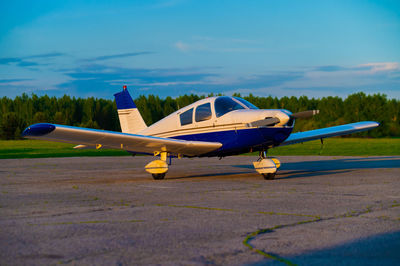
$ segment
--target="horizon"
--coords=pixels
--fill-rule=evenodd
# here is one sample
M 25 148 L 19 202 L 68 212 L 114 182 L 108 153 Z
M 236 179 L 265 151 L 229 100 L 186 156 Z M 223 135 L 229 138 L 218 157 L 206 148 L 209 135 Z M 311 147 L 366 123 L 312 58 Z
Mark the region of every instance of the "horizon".
M 81 1 L 75 0 L 60 2 L 46 0 L 30 1 L 1 1 L 2 19 L 0 26 L 0 97 L 14 98 L 22 93 L 53 96 L 90 97 L 109 99 L 126 84 L 135 97 L 152 94 L 164 98 L 170 96 L 174 98 L 184 94 L 207 95 L 211 93 L 230 95 L 237 93 L 264 97 L 305 96 L 318 99 L 329 96 L 337 96 L 343 98 L 360 91 L 366 94 L 384 94 L 390 99 L 400 99 L 400 11 L 400 2 L 388 0 L 382 1 L 278 1 L 195 1 L 191 0 L 113 1 Z

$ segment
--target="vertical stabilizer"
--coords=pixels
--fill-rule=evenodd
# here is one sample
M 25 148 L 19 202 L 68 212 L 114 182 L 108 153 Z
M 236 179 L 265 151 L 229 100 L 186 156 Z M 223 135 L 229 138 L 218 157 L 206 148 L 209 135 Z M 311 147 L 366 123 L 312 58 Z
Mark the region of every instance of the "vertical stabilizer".
M 116 101 L 121 128 L 122 132 L 127 133 L 137 133 L 148 127 L 147 126 L 144 121 L 130 95 L 125 85 L 122 91 L 113 95 Z

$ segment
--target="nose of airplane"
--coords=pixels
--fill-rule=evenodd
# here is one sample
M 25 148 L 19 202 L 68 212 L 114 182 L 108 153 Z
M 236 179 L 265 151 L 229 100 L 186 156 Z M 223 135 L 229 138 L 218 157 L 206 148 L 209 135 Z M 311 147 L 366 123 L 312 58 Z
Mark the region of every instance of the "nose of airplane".
M 36 136 L 42 136 L 47 134 L 51 132 L 56 128 L 55 125 L 47 123 L 39 123 L 30 126 L 25 129 L 22 134 L 23 137 Z
M 277 124 L 280 125 L 286 125 L 290 119 L 290 114 L 292 113 L 284 112 L 287 110 L 283 110 L 276 113 L 276 117 L 281 121 Z

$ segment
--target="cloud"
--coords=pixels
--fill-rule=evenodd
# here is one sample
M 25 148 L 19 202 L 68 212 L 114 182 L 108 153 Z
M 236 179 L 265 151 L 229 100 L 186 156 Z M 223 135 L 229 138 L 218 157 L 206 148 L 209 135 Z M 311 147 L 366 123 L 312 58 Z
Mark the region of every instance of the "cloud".
M 303 78 L 305 74 L 304 72 L 296 71 L 283 71 L 281 72 L 273 72 L 265 74 L 252 76 L 248 77 L 242 78 L 238 84 L 239 85 L 243 86 L 260 87 L 271 86 L 269 87 L 281 85 L 287 82 L 297 80 Z
M 235 75 L 230 76 L 219 73 L 220 69 L 194 68 L 160 68 L 156 69 L 116 67 L 99 64 L 93 64 L 67 70 L 60 70 L 68 77 L 68 81 L 57 85 L 61 88 L 70 88 L 78 90 L 97 90 L 108 91 L 111 96 L 110 88 L 114 90 L 124 85 L 138 89 L 147 88 L 147 93 L 152 93 L 160 95 L 172 95 L 174 92 L 176 96 L 185 93 L 189 90 L 198 89 L 211 92 L 221 92 L 237 88 L 259 88 L 267 86 L 278 86 L 304 77 L 304 73 L 299 71 L 274 72 L 258 75 L 251 75 L 238 77 Z
M 0 58 L 0 64 L 5 65 L 12 63 L 17 63 L 23 60 L 19 58 Z
M 53 52 L 51 53 L 47 53 L 34 55 L 23 57 L 24 58 L 48 58 L 64 56 L 67 54 L 63 53 L 57 52 Z
M 37 66 L 38 64 L 38 63 L 30 61 L 25 61 L 24 59 L 15 57 L 11 57 L 13 58 L 0 58 L 0 65 L 7 65 L 14 64 L 14 62 L 17 66 L 24 67 Z
M 0 79 L 0 83 L 8 83 L 8 84 L 20 82 L 25 81 L 30 81 L 34 79 L 21 78 L 19 79 Z
M 18 63 L 16 64 L 21 67 L 26 67 L 36 66 L 40 65 L 36 62 L 26 61 L 21 61 Z
M 35 66 L 44 65 L 43 63 L 35 62 L 28 59 L 39 59 L 57 57 L 66 55 L 64 53 L 54 52 L 53 53 L 49 53 L 32 55 L 28 56 L 20 57 L 8 57 L 0 58 L 0 65 L 5 65 L 16 64 L 17 66 L 24 67 L 28 67 Z
M 216 38 L 205 36 L 193 36 L 190 40 L 185 42 L 180 40 L 174 43 L 173 47 L 182 52 L 197 51 L 202 51 L 222 53 L 239 53 L 260 52 L 264 49 L 259 42 L 251 40 L 236 38 Z
M 342 66 L 332 65 L 322 66 L 318 66 L 313 69 L 314 71 L 327 72 L 348 71 L 367 71 L 375 73 L 378 72 L 399 71 L 400 69 L 399 63 L 395 62 L 382 62 L 378 63 L 370 63 L 362 64 L 355 66 L 346 67 Z
M 137 52 L 125 53 L 110 55 L 100 56 L 92 58 L 87 59 L 84 61 L 89 61 L 91 62 L 104 60 L 120 58 L 123 58 L 137 56 L 141 55 L 154 54 L 154 52 L 144 51 L 142 52 Z
M 398 95 L 400 87 L 400 71 L 397 70 L 398 64 L 369 63 L 353 66 L 330 66 L 304 67 L 297 71 L 265 71 L 258 74 L 241 74 L 226 73 L 226 69 L 216 68 L 157 68 L 153 69 L 145 68 L 133 68 L 115 67 L 99 64 L 93 64 L 62 71 L 69 79 L 57 86 L 63 89 L 72 89 L 77 92 L 90 91 L 98 97 L 109 97 L 123 85 L 127 85 L 131 88 L 146 94 L 155 94 L 162 97 L 169 96 L 176 96 L 188 93 L 223 93 L 246 92 L 258 95 L 289 96 L 294 95 L 307 95 L 313 97 L 321 97 L 331 95 L 345 96 L 346 94 L 362 90 L 367 92 L 378 91 L 394 91 L 391 95 Z
M 191 49 L 193 49 L 193 47 L 192 47 L 188 44 L 181 41 L 179 41 L 175 43 L 174 46 L 177 49 L 183 52 L 186 52 L 190 50 Z
M 161 95 L 174 92 L 176 96 L 180 94 L 178 90 L 191 87 L 201 84 L 206 83 L 207 78 L 213 77 L 216 74 L 193 68 L 178 68 L 160 69 L 133 68 L 115 67 L 98 64 L 91 64 L 71 69 L 66 69 L 60 70 L 63 74 L 67 76 L 68 80 L 57 85 L 57 87 L 64 89 L 68 88 L 77 91 L 91 91 L 94 96 L 101 97 L 96 93 L 100 91 L 103 96 L 109 98 L 118 89 L 123 85 L 127 85 L 136 89 L 147 88 L 151 88 L 146 92 Z M 168 88 L 168 90 L 162 90 L 162 88 Z
M 385 62 L 365 63 L 351 66 L 331 65 L 324 65 L 311 67 L 307 66 L 296 68 L 298 70 L 274 71 L 270 70 L 244 73 L 235 73 L 226 68 L 218 67 L 156 68 L 138 68 L 130 67 L 110 66 L 101 60 L 134 56 L 138 53 L 111 54 L 93 58 L 94 62 L 83 61 L 88 64 L 62 69 L 50 69 L 45 73 L 39 72 L 34 74 L 34 79 L 29 79 L 30 72 L 26 72 L 22 78 L 15 76 L 2 76 L 9 79 L 0 79 L 1 93 L 9 96 L 6 87 L 23 88 L 35 91 L 39 88 L 50 88 L 52 93 L 62 92 L 70 95 L 83 97 L 92 96 L 109 98 L 124 85 L 139 93 L 158 95 L 162 97 L 171 96 L 177 96 L 189 93 L 201 94 L 216 93 L 231 94 L 235 92 L 248 93 L 263 96 L 269 95 L 276 96 L 296 96 L 305 95 L 313 97 L 333 96 L 338 95 L 344 97 L 348 94 L 359 91 L 370 93 L 378 92 L 385 93 L 390 97 L 400 97 L 400 67 L 398 62 Z M 9 65 L 34 66 L 36 62 L 15 57 L 0 58 L 0 65 Z M 51 57 L 52 54 L 41 54 L 43 58 Z M 77 60 L 74 64 L 84 62 Z M 38 78 L 39 73 L 43 75 Z
M 327 72 L 332 72 L 346 70 L 347 68 L 340 66 L 332 65 L 328 65 L 326 66 L 319 66 L 313 69 L 316 71 Z
M 400 71 L 399 63 L 397 62 L 383 62 L 381 63 L 371 63 L 363 64 L 359 65 L 360 67 L 367 68 L 372 72 L 374 73 L 379 72 L 396 71 Z

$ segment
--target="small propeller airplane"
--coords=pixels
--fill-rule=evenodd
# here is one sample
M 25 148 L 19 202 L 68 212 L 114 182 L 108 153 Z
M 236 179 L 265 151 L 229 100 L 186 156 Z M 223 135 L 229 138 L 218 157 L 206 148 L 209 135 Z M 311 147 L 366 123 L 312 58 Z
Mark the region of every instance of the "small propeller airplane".
M 307 141 L 348 134 L 372 129 L 379 126 L 379 123 L 372 121 L 366 121 L 295 133 L 292 133 L 296 118 L 308 118 L 319 113 L 318 109 L 294 113 L 284 109 L 260 109 L 246 100 L 238 97 L 222 96 L 205 98 L 178 110 L 150 126 L 147 126 L 128 91 L 126 85 L 121 92 L 114 94 L 117 106 L 122 132 L 118 132 L 85 128 L 47 123 L 34 124 L 26 128 L 22 134 L 25 138 L 46 140 L 79 144 L 73 148 L 103 148 L 122 149 L 134 154 L 146 154 L 160 157 L 145 166 L 146 171 L 150 173 L 156 181 L 164 178 L 173 157 L 222 157 L 257 151 L 259 152 L 259 159 L 253 163 L 255 170 L 266 179 L 274 179 L 280 164 L 278 159 L 266 156 L 268 149 L 279 146 L 301 143 Z

